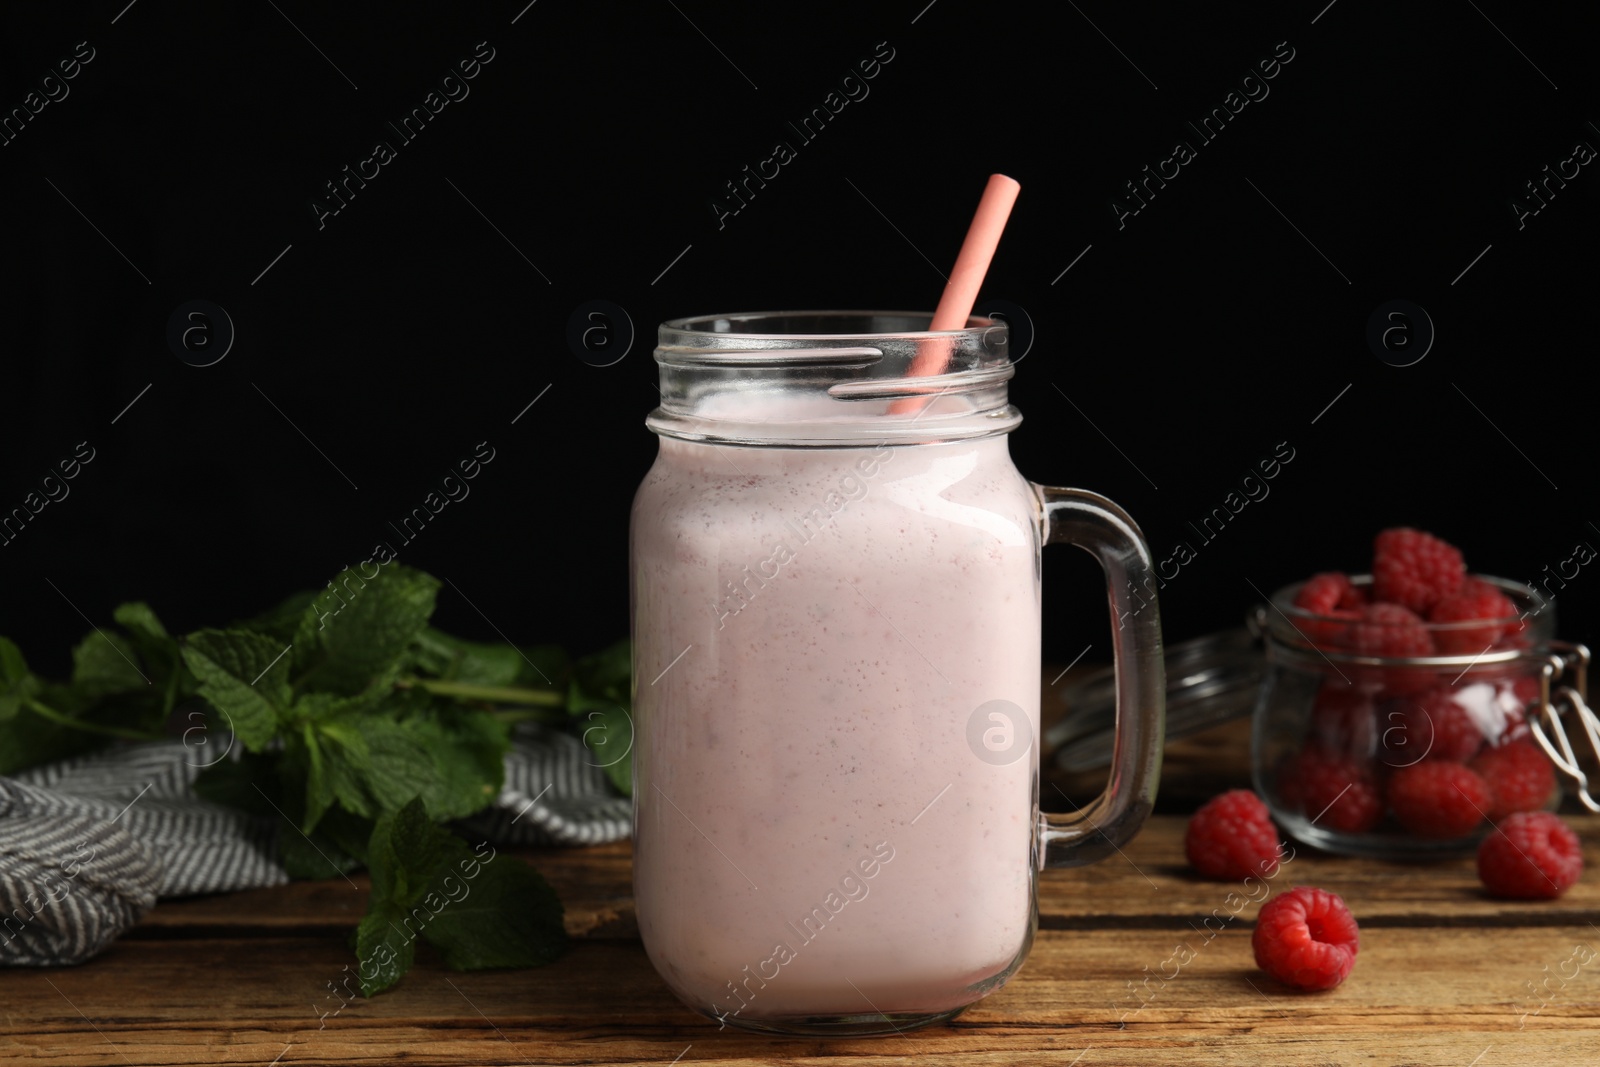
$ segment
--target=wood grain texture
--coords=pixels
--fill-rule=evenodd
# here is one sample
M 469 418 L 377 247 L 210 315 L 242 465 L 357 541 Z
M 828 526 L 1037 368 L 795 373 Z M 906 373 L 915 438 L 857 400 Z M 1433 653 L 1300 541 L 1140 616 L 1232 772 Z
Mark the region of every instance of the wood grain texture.
M 1600 940 L 1586 923 L 1577 927 L 1475 931 L 1390 929 L 1368 933 L 1352 979 L 1333 992 L 1307 997 L 1280 988 L 1251 965 L 1248 929 L 1228 929 L 1211 940 L 1171 931 L 1042 932 L 1026 968 L 1007 987 L 948 1026 L 899 1037 L 824 1042 L 759 1038 L 718 1029 L 679 1005 L 656 976 L 637 941 L 583 941 L 561 962 L 540 970 L 459 975 L 424 962 L 393 992 L 319 1018 L 339 1004 L 325 989 L 348 961 L 336 938 L 123 942 L 94 964 L 72 969 L 10 974 L 4 980 L 7 1025 L 0 1052 L 8 1063 L 268 1063 L 288 1046 L 283 1063 L 666 1063 L 692 1043 L 693 1059 L 737 1063 L 789 1062 L 820 1053 L 852 1063 L 909 1055 L 922 1062 L 1066 1062 L 1093 1045 L 1092 1063 L 1429 1063 L 1465 1065 L 1487 1048 L 1498 1052 L 1482 1064 L 1580 1064 L 1600 1051 L 1600 979 L 1585 970 L 1540 1006 L 1524 985 L 1570 957 L 1575 942 Z M 1197 953 L 1184 967 L 1169 963 L 1184 938 Z
M 1426 863 L 1404 864 L 1322 854 L 1302 847 L 1271 881 L 1274 891 L 1301 883 L 1340 892 L 1365 927 L 1394 926 L 1570 926 L 1600 919 L 1600 879 L 1588 876 L 1557 901 L 1530 903 L 1497 900 L 1482 892 L 1471 855 Z M 1230 907 L 1228 895 L 1244 887 L 1194 876 L 1183 857 L 1184 816 L 1156 815 L 1122 854 L 1093 867 L 1041 873 L 1039 888 L 1040 928 L 1047 930 L 1178 928 Z M 294 883 L 280 888 L 160 903 L 129 937 L 136 939 L 221 936 L 240 938 L 338 934 L 353 925 L 365 910 L 367 880 L 356 874 L 353 887 L 342 880 Z M 581 938 L 636 938 L 631 891 L 630 842 L 581 850 L 524 850 L 518 854 L 548 877 L 566 904 L 568 933 Z M 1600 819 L 1572 816 L 1569 820 L 1584 840 L 1586 866 L 1600 866 Z
M 1045 872 L 1040 881 L 1040 930 L 1027 964 L 1006 987 L 949 1024 L 896 1038 L 785 1041 L 723 1030 L 678 1003 L 655 974 L 636 936 L 628 843 L 583 850 L 524 850 L 519 856 L 547 874 L 565 900 L 573 949 L 553 966 L 534 970 L 461 974 L 448 971 L 421 945 L 418 965 L 395 990 L 370 1000 L 336 995 L 354 968 L 347 934 L 365 908 L 365 877 L 163 903 L 103 956 L 80 967 L 0 972 L 0 1063 L 9 1064 L 608 1064 L 791 1064 L 825 1056 L 832 1064 L 1110 1065 L 1405 1064 L 1471 1067 L 1586 1065 L 1600 1062 L 1600 961 L 1575 967 L 1575 946 L 1600 950 L 1600 880 L 1592 873 L 1558 902 L 1518 903 L 1493 900 L 1480 891 L 1471 857 L 1408 865 L 1299 852 L 1271 882 L 1274 890 L 1307 883 L 1342 893 L 1363 926 L 1362 948 L 1352 978 L 1329 994 L 1301 995 L 1273 983 L 1253 965 L 1249 938 L 1258 905 L 1228 898 L 1239 887 L 1194 878 L 1182 858 L 1186 800 L 1249 781 L 1237 723 L 1170 746 L 1163 787 L 1186 784 L 1121 855 L 1086 869 Z M 1600 818 L 1573 816 L 1591 872 L 1600 862 Z M 1075 786 L 1090 796 L 1099 785 L 1089 776 Z

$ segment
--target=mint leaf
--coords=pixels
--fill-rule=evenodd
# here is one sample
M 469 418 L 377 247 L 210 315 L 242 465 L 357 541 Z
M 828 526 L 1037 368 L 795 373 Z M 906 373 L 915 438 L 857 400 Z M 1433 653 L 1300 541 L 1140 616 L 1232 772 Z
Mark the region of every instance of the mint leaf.
M 631 642 L 624 640 L 578 661 L 574 666 L 567 705 L 569 714 L 583 725 L 582 739 L 595 757 L 592 764 L 601 766 L 614 786 L 626 796 L 632 793 L 631 752 L 633 741 L 633 724 L 631 716 L 632 675 Z
M 0 739 L 0 776 L 106 746 L 110 734 L 103 727 L 115 730 L 121 726 L 117 716 L 123 710 L 85 694 L 76 686 L 30 675 L 19 684 L 25 695 L 22 706 L 14 717 L 5 723 Z
M 354 695 L 373 684 L 391 681 L 399 675 L 411 645 L 419 638 L 434 608 L 439 581 L 424 573 L 395 564 L 368 580 L 353 569 L 344 570 L 306 611 L 313 623 L 321 659 L 303 681 L 308 688 Z
M 634 738 L 633 722 L 629 713 L 618 705 L 593 706 L 579 718 L 584 727 L 581 739 L 592 754 L 591 764 L 602 768 L 613 785 L 624 795 L 631 796 L 632 790 L 631 755 Z
M 0 637 L 0 681 L 11 683 L 18 681 L 29 673 L 25 658 L 17 645 L 8 638 Z
M 350 698 L 326 693 L 306 693 L 295 701 L 283 718 L 288 730 L 283 739 L 285 764 L 303 776 L 293 780 L 304 783 L 303 817 L 299 825 L 302 831 L 310 834 L 333 802 L 342 800 L 347 811 L 369 819 L 377 814 L 363 780 L 370 771 L 370 754 L 355 715 L 374 707 L 384 694 L 382 690 L 370 690 Z M 351 720 L 351 726 L 324 729 L 325 724 L 342 718 Z
M 104 746 L 108 740 L 106 736 L 71 727 L 43 717 L 24 705 L 15 716 L 4 722 L 4 744 L 0 744 L 0 775 L 8 775 L 45 763 L 80 754 Z
M 310 722 L 302 725 L 301 737 L 285 739 L 285 757 L 303 756 L 306 761 L 304 814 L 298 829 L 303 835 L 312 833 L 322 816 L 337 798 L 337 792 L 315 727 Z M 342 760 L 335 769 L 343 769 Z
M 322 692 L 309 692 L 301 694 L 293 703 L 287 715 L 288 722 L 296 724 L 307 722 L 318 723 L 367 712 L 379 705 L 392 691 L 384 686 L 375 686 L 351 696 L 344 696 Z
M 184 668 L 178 643 L 169 633 L 149 605 L 142 602 L 129 602 L 118 606 L 112 614 L 116 622 L 128 631 L 152 682 L 160 691 L 160 718 L 165 719 L 179 700 L 195 691 L 193 678 Z
M 437 782 L 433 793 L 423 795 L 430 812 L 438 819 L 464 818 L 492 804 L 503 786 L 506 755 L 510 746 L 510 726 L 491 712 L 437 706 L 433 710 L 410 720 L 434 753 Z
M 146 689 L 150 683 L 136 664 L 137 652 L 127 639 L 118 634 L 95 631 L 85 636 L 73 652 L 72 684 L 91 700 L 112 694 Z
M 323 880 L 337 878 L 359 868 L 361 863 L 320 831 L 307 835 L 280 821 L 280 828 L 277 840 L 277 859 L 291 879 Z
M 372 824 L 334 808 L 313 833 L 303 833 L 294 820 L 300 810 L 297 798 L 300 791 L 294 767 L 285 767 L 281 753 L 246 753 L 236 760 L 224 760 L 203 770 L 193 784 L 196 794 L 210 801 L 243 810 L 269 821 L 277 831 L 277 859 L 292 879 L 325 879 L 337 877 L 361 866 Z
M 366 713 L 333 718 L 307 726 L 311 732 L 304 743 L 313 763 L 308 782 L 308 820 L 314 805 L 324 806 L 334 800 L 351 813 L 372 817 L 396 811 L 414 797 L 419 799 L 430 816 L 439 820 L 466 817 L 491 803 L 501 787 L 508 728 L 490 713 L 439 707 L 424 693 L 411 691 L 393 694 L 379 708 Z
M 201 630 L 187 636 L 181 652 L 185 663 L 199 681 L 198 691 L 221 713 L 236 736 L 250 751 L 259 751 L 275 738 L 279 719 L 289 702 L 287 651 L 275 638 L 248 631 Z
M 27 667 L 26 662 L 19 648 L 7 638 L 0 637 L 0 723 L 16 715 L 22 704 L 32 693 L 37 684 Z
M 447 966 L 456 970 L 540 966 L 561 957 L 568 943 L 563 921 L 564 909 L 555 891 L 541 875 L 517 857 L 498 853 L 484 842 L 474 849 L 474 859 L 457 859 L 458 875 L 440 880 L 445 899 L 441 901 L 437 890 L 424 895 L 420 901 L 433 915 L 421 932 L 441 952 Z
M 435 820 L 462 818 L 477 812 L 494 801 L 503 783 L 505 755 L 509 749 L 510 726 L 492 712 L 467 707 L 431 695 L 418 688 L 389 693 L 377 711 L 401 725 L 410 738 L 431 754 L 428 776 L 411 783 L 412 795 L 419 795 Z
M 428 626 L 418 637 L 416 666 L 420 672 L 445 680 L 489 686 L 510 686 L 517 680 L 519 673 L 526 665 L 519 650 L 509 645 L 483 644 L 459 639 Z
M 316 596 L 315 591 L 296 592 L 259 615 L 233 623 L 228 629 L 253 631 L 279 639 L 286 644 L 293 640 L 301 619 Z
M 113 612 L 113 617 L 117 623 L 130 632 L 143 648 L 147 643 L 151 648 L 161 643 L 171 642 L 171 637 L 152 609 L 145 602 L 129 602 L 119 605 Z
M 415 951 L 415 938 L 404 933 L 398 924 L 405 919 L 405 909 L 390 902 L 381 901 L 375 889 L 367 912 L 357 928 L 357 953 L 362 994 L 370 997 L 394 985 L 413 965 Z
M 369 996 L 391 986 L 410 965 L 419 932 L 440 950 L 448 966 L 458 970 L 543 964 L 558 957 L 566 945 L 560 902 L 543 878 L 515 857 L 497 855 L 486 843 L 470 850 L 465 842 L 432 823 L 419 798 L 376 824 L 368 848 L 373 890 L 368 912 L 358 931 L 358 954 L 363 992 Z
M 430 835 L 451 836 L 431 823 L 419 799 L 376 821 L 368 847 L 368 863 L 372 886 L 367 915 L 362 919 L 357 932 L 357 951 L 363 995 L 371 996 L 393 985 L 410 967 L 415 953 L 415 931 L 408 934 L 400 927 L 415 896 L 413 880 L 424 883 L 438 873 L 447 861 L 443 852 L 429 847 L 437 838 Z
M 421 741 L 407 733 L 401 724 L 376 714 L 318 725 L 317 734 L 326 744 L 331 789 L 347 811 L 364 816 L 379 816 L 400 809 L 432 776 L 432 759 Z
M 631 708 L 632 677 L 632 643 L 626 639 L 616 643 L 601 651 L 582 658 L 574 665 L 569 711 L 576 716 L 598 706 L 610 705 Z
M 455 637 L 428 626 L 417 636 L 415 665 L 419 673 L 443 680 L 494 687 L 512 687 L 546 689 L 562 684 L 572 668 L 565 649 L 553 645 L 535 646 L 524 649 L 501 643 L 479 643 Z
M 312 591 L 303 591 L 292 595 L 262 614 L 233 624 L 230 629 L 250 630 L 273 637 L 292 648 L 289 656 L 291 677 L 298 677 L 306 672 L 321 655 L 316 637 L 318 613 L 311 607 L 317 595 Z
M 304 816 L 300 829 L 310 833 L 327 809 L 336 802 L 346 811 L 364 818 L 374 818 L 383 813 L 381 804 L 375 801 L 367 784 L 372 772 L 371 754 L 359 720 L 342 722 L 305 723 L 298 737 L 286 738 L 286 757 L 304 758 L 305 789 Z
M 350 814 L 335 806 L 325 817 L 314 836 L 322 848 L 321 842 L 325 841 L 338 851 L 327 850 L 327 856 L 341 865 L 348 862 L 352 867 L 364 867 L 367 863 L 368 849 L 375 821 Z

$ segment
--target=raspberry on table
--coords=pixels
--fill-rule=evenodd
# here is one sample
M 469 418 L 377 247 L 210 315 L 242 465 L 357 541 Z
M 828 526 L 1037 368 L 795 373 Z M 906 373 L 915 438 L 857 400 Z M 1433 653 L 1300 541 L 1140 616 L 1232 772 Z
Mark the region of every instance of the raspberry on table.
M 1429 611 L 1428 621 L 1435 624 L 1457 624 L 1483 620 L 1485 625 L 1469 627 L 1452 625 L 1432 631 L 1440 654 L 1457 655 L 1478 655 L 1491 648 L 1509 631 L 1520 630 L 1523 626 L 1514 603 L 1492 584 L 1469 578 L 1460 591 L 1435 603 Z
M 1426 760 L 1396 770 L 1388 784 L 1388 802 L 1395 816 L 1407 830 L 1421 837 L 1436 838 L 1454 838 L 1469 834 L 1481 824 L 1492 800 L 1489 787 L 1482 777 L 1462 764 L 1437 760 Z
M 1552 899 L 1559 896 L 1579 880 L 1582 870 L 1581 844 L 1576 834 L 1555 815 L 1545 812 L 1526 812 L 1509 815 L 1479 846 L 1477 861 L 1479 876 L 1488 891 L 1497 896 L 1519 899 Z
M 1465 567 L 1461 552 L 1446 542 L 1420 530 L 1402 527 L 1381 531 L 1374 541 L 1373 590 L 1376 600 L 1397 603 L 1417 613 L 1425 614 L 1438 602 L 1457 593 L 1465 580 Z
M 1252 876 L 1270 876 L 1276 872 L 1281 854 L 1281 845 L 1266 805 L 1252 791 L 1240 789 L 1223 793 L 1204 804 L 1191 819 L 1186 830 L 1185 849 L 1188 860 L 1202 875 L 1222 880 L 1240 880 Z
M 1363 833 L 1373 828 L 1382 817 L 1384 806 L 1369 763 L 1324 750 L 1312 743 L 1281 767 L 1278 782 L 1279 795 L 1289 809 L 1299 808 L 1313 824 L 1344 833 Z
M 1336 987 L 1351 973 L 1359 947 L 1359 926 L 1340 897 L 1335 893 L 1302 886 L 1278 895 L 1261 908 L 1251 940 L 1257 965 L 1278 981 L 1305 990 L 1324 990 Z
M 1486 811 L 1490 820 L 1497 821 L 1514 813 L 1538 811 L 1546 805 L 1556 787 L 1554 768 L 1545 753 L 1531 741 L 1515 740 L 1485 750 L 1470 763 L 1471 768 L 1482 777 L 1489 786 L 1492 802 Z
M 1386 753 L 1384 760 L 1390 767 L 1405 767 L 1427 758 L 1465 763 L 1478 753 L 1484 741 L 1483 729 L 1457 696 L 1457 691 L 1448 686 L 1439 686 L 1417 695 L 1399 697 L 1386 702 L 1381 709 L 1382 743 Z

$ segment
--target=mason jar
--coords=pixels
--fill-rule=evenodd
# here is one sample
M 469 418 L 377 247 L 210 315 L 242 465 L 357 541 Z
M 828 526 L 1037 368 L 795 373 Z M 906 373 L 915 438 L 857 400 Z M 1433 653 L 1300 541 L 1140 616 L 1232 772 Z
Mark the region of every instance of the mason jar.
M 1406 859 L 1470 851 L 1505 814 L 1553 808 L 1560 798 L 1553 738 L 1565 729 L 1552 708 L 1552 691 L 1565 680 L 1583 689 L 1588 649 L 1555 641 L 1554 606 L 1530 586 L 1500 578 L 1471 576 L 1498 589 L 1513 604 L 1516 613 L 1500 619 L 1421 624 L 1433 654 L 1409 656 L 1372 654 L 1361 650 L 1389 647 L 1379 622 L 1320 615 L 1295 606 L 1300 584 L 1280 590 L 1253 615 L 1253 627 L 1265 640 L 1267 668 L 1253 713 L 1252 761 L 1255 786 L 1280 826 L 1299 841 L 1334 852 Z M 1370 589 L 1370 575 L 1351 578 L 1358 591 Z
M 1155 795 L 1163 734 L 1163 676 L 1158 609 L 1150 553 L 1131 518 L 1094 493 L 1032 485 L 1011 464 L 1007 436 L 1021 422 L 1005 388 L 1013 372 L 1003 324 L 976 317 L 962 330 L 928 332 L 926 313 L 786 312 L 710 316 L 666 322 L 659 331 L 660 405 L 646 421 L 661 441 L 632 508 L 630 559 L 635 682 L 634 879 L 639 929 L 649 956 L 668 986 L 690 1006 L 725 1026 L 797 1034 L 886 1034 L 949 1018 L 1005 983 L 1023 962 L 1036 928 L 1036 878 L 1041 867 L 1093 863 L 1128 841 L 1148 815 Z M 1090 550 L 1104 568 L 1119 685 L 1118 727 L 1110 785 L 1094 803 L 1069 815 L 1041 812 L 1038 788 L 1041 547 L 1066 541 Z M 944 373 L 907 376 L 919 353 Z

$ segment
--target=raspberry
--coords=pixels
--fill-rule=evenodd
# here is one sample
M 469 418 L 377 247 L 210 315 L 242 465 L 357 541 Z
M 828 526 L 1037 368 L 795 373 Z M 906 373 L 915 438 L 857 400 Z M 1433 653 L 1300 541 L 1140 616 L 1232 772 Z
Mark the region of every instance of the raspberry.
M 1371 696 L 1359 687 L 1331 677 L 1324 680 L 1316 696 L 1312 711 L 1310 736 L 1323 751 L 1352 759 L 1370 759 L 1376 750 L 1380 732 Z
M 1428 656 L 1434 653 L 1433 642 L 1422 620 L 1403 606 L 1389 603 L 1376 603 L 1362 609 L 1362 621 L 1348 626 L 1349 646 L 1360 654 L 1379 657 Z M 1351 669 L 1358 679 L 1395 694 L 1415 692 L 1429 688 L 1438 681 L 1433 671 L 1427 668 L 1375 667 L 1358 666 Z
M 1189 862 L 1204 876 L 1223 880 L 1241 880 L 1253 875 L 1273 875 L 1277 869 L 1282 849 L 1265 804 L 1252 791 L 1239 789 L 1226 792 L 1205 803 L 1189 821 L 1185 839 L 1185 850 Z
M 1279 793 L 1285 805 L 1291 809 L 1298 808 L 1312 823 L 1345 833 L 1363 833 L 1375 826 L 1384 812 L 1378 789 L 1366 764 L 1320 749 L 1313 743 L 1289 761 L 1281 769 L 1278 783 Z
M 1359 947 L 1359 929 L 1352 915 L 1338 894 L 1302 886 L 1278 895 L 1261 908 L 1251 940 L 1257 965 L 1280 982 L 1306 990 L 1326 990 L 1337 986 L 1351 973 Z
M 1484 750 L 1469 766 L 1488 783 L 1493 804 L 1486 810 L 1490 821 L 1497 821 L 1513 813 L 1538 811 L 1545 806 L 1556 786 L 1554 768 L 1544 752 L 1531 742 L 1518 740 Z
M 1332 614 L 1336 609 L 1359 609 L 1364 603 L 1359 593 L 1346 575 L 1341 572 L 1321 572 L 1304 582 L 1294 601 L 1295 606 L 1312 613 L 1322 615 Z
M 1313 576 L 1302 585 L 1294 600 L 1294 606 L 1306 612 L 1323 618 L 1298 620 L 1295 624 L 1314 645 L 1332 647 L 1348 644 L 1349 624 L 1359 621 L 1362 598 L 1343 572 L 1324 572 Z
M 1516 619 L 1518 612 L 1512 601 L 1493 585 L 1469 578 L 1458 593 L 1440 600 L 1432 606 L 1427 617 L 1434 624 L 1458 624 L 1471 621 L 1491 620 L 1487 625 L 1471 627 L 1447 625 L 1432 632 L 1440 654 L 1478 655 L 1489 649 L 1509 631 L 1520 630 L 1523 624 Z
M 1413 697 L 1403 697 L 1389 701 L 1382 708 L 1382 742 L 1387 754 L 1383 762 L 1392 767 L 1405 767 L 1429 758 L 1463 763 L 1471 759 L 1483 745 L 1484 737 L 1481 727 L 1458 698 L 1457 691 L 1443 685 Z
M 1551 899 L 1559 896 L 1579 880 L 1582 870 L 1581 846 L 1577 835 L 1553 814 L 1541 812 L 1511 814 L 1479 846 L 1477 861 L 1479 876 L 1488 891 L 1497 896 L 1521 899 Z
M 1430 656 L 1434 653 L 1433 641 L 1422 619 L 1410 610 L 1396 603 L 1382 602 L 1366 606 L 1361 611 L 1361 621 L 1349 627 L 1351 644 L 1355 651 L 1366 655 L 1396 657 Z
M 1452 838 L 1467 835 L 1481 824 L 1486 809 L 1493 803 L 1489 787 L 1478 774 L 1461 764 L 1436 760 L 1428 760 L 1397 770 L 1389 782 L 1388 799 L 1391 810 L 1405 828 L 1418 836 L 1432 838 Z
M 1508 624 L 1505 630 L 1498 638 L 1493 646 L 1494 650 L 1515 649 L 1525 649 L 1532 646 L 1532 635 L 1529 625 L 1520 618 Z
M 1373 592 L 1376 600 L 1398 603 L 1418 613 L 1426 613 L 1435 603 L 1458 592 L 1464 580 L 1465 570 L 1462 554 L 1455 547 L 1422 531 L 1403 527 L 1381 531 L 1374 541 Z

